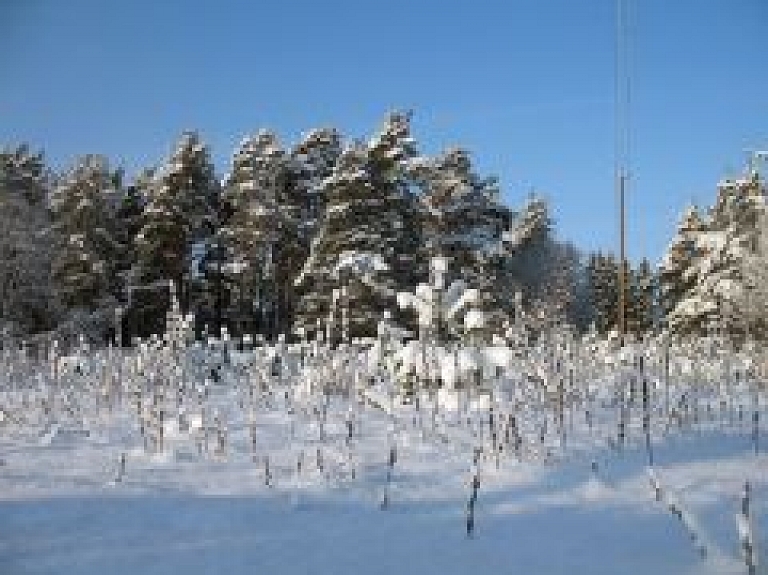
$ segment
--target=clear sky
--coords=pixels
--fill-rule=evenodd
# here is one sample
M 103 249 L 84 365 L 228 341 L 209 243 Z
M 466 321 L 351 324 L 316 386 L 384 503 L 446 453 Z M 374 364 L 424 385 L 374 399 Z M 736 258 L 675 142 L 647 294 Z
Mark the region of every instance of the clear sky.
M 72 0 L 0 0 L 0 143 L 28 142 L 43 149 L 53 166 L 64 167 L 81 153 L 104 153 L 131 175 L 140 167 L 160 162 L 183 129 L 198 129 L 212 149 L 218 172 L 224 174 L 232 151 L 242 136 L 263 127 L 274 129 L 288 146 L 309 128 L 332 124 L 351 137 L 368 136 L 391 108 L 414 110 L 413 133 L 426 154 L 457 143 L 471 150 L 480 173 L 499 175 L 507 202 L 518 206 L 534 187 L 552 202 L 558 235 L 585 249 L 612 248 L 618 241 L 613 169 L 615 0 L 345 0 L 270 1 Z M 630 256 L 659 257 L 673 232 L 680 212 L 689 201 L 711 204 L 718 178 L 742 169 L 746 148 L 768 148 L 768 0 L 629 0 L 632 6 L 630 67 L 633 179 L 628 200 Z

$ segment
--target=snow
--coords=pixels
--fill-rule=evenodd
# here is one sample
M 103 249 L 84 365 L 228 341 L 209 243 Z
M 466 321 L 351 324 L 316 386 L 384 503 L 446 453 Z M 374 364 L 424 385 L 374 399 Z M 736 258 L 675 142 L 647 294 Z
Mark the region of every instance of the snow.
M 547 395 L 558 390 L 558 369 L 549 360 L 569 361 L 553 347 L 530 348 L 525 360 L 506 347 L 450 347 L 394 344 L 392 363 L 434 366 L 416 371 L 419 378 L 435 377 L 439 368 L 446 386 L 423 389 L 406 402 L 393 375 L 370 356 L 387 357 L 387 350 L 330 349 L 316 342 L 305 346 L 281 344 L 248 352 L 223 351 L 227 341 L 214 340 L 188 347 L 173 338 L 174 345 L 145 342 L 138 351 L 124 353 L 83 349 L 48 366 L 0 355 L 0 573 L 287 573 L 470 573 L 511 572 L 551 574 L 680 573 L 725 574 L 746 572 L 739 544 L 749 533 L 762 553 L 768 528 L 768 456 L 753 449 L 750 420 L 729 419 L 728 410 L 753 405 L 749 387 L 729 381 L 727 396 L 715 390 L 716 366 L 700 372 L 701 382 L 677 375 L 670 383 L 657 379 L 656 348 L 637 346 L 613 358 L 600 341 L 594 365 L 586 365 L 593 353 L 578 354 L 567 367 L 578 373 L 563 415 L 567 440 L 559 433 Z M 628 397 L 627 377 L 641 375 L 628 367 L 639 354 L 646 354 L 651 381 L 653 466 L 649 471 L 639 399 L 619 407 L 617 397 Z M 499 432 L 504 451 L 491 449 L 491 415 L 496 425 L 514 415 L 522 446 L 518 455 Z M 701 420 L 677 423 L 665 407 L 665 392 L 674 406 L 693 397 Z M 480 477 L 473 538 L 466 537 L 465 512 L 474 473 Z M 454 389 L 456 367 L 465 378 L 481 367 L 481 385 Z M 738 517 L 744 481 L 751 483 L 751 521 Z M 619 413 L 628 414 L 623 447 L 615 445 Z M 673 374 L 686 362 L 702 361 L 674 349 Z M 393 448 L 397 461 L 390 471 L 387 462 Z M 162 448 L 151 447 L 162 428 Z M 385 489 L 389 505 L 380 509 Z
M 672 317 L 693 317 L 710 313 L 717 311 L 717 307 L 715 303 L 711 301 L 705 301 L 697 296 L 692 296 L 681 301 L 672 313 Z
M 380 254 L 367 252 L 362 252 L 349 250 L 341 253 L 333 272 L 333 276 L 339 276 L 340 273 L 348 272 L 357 275 L 373 274 L 389 270 L 389 267 Z
M 697 237 L 697 242 L 699 242 L 701 248 L 705 250 L 705 253 L 718 252 L 726 247 L 728 239 L 728 235 L 727 231 L 708 231 L 706 232 L 701 232 Z
M 415 289 L 415 293 L 401 292 L 397 293 L 397 304 L 402 309 L 414 309 L 418 316 L 418 323 L 422 331 L 426 333 L 433 322 L 435 317 L 440 316 L 446 321 L 450 323 L 454 329 L 461 326 L 466 329 L 479 329 L 484 323 L 476 311 L 473 316 L 473 307 L 479 305 L 480 299 L 479 291 L 475 289 L 469 289 L 462 280 L 455 280 L 449 286 L 445 287 L 446 258 L 433 258 L 430 263 L 431 269 L 431 282 L 418 284 Z
M 192 464 L 161 459 L 128 462 L 127 480 L 113 485 L 80 479 L 77 492 L 7 498 L 2 504 L 0 563 L 8 573 L 232 573 L 277 572 L 289 574 L 314 572 L 353 573 L 459 573 L 492 572 L 508 569 L 530 573 L 572 573 L 575 568 L 587 573 L 736 573 L 742 567 L 734 558 L 714 552 L 704 560 L 696 554 L 672 516 L 656 505 L 643 485 L 644 473 L 631 453 L 620 468 L 604 470 L 615 484 L 611 486 L 592 477 L 583 463 L 555 470 L 540 466 L 505 469 L 503 475 L 481 464 L 480 473 L 489 486 L 481 489 L 475 539 L 467 540 L 462 530 L 464 485 L 454 481 L 448 490 L 429 485 L 430 469 L 444 475 L 447 469 L 433 460 L 429 467 L 414 461 L 411 473 L 398 472 L 390 511 L 379 511 L 373 477 L 367 490 L 329 486 L 314 478 L 280 488 L 254 487 L 261 483 L 258 468 L 221 471 L 188 467 Z M 733 498 L 732 493 L 707 478 L 719 465 L 711 462 L 692 469 L 678 463 L 664 470 L 673 480 L 683 474 L 691 484 L 710 498 Z M 685 503 L 706 518 L 717 532 L 732 514 L 727 506 L 693 499 Z M 730 473 L 741 476 L 744 457 L 725 461 Z M 718 545 L 732 544 L 726 536 Z M 193 473 L 198 477 L 191 485 L 188 481 Z
M 485 324 L 485 318 L 483 312 L 479 310 L 469 310 L 465 315 L 464 324 L 465 328 L 469 330 L 474 330 L 481 329 Z

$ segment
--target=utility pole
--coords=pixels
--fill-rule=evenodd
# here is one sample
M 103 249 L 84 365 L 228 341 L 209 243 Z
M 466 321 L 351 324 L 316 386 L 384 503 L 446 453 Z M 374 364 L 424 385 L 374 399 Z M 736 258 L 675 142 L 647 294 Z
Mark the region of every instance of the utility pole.
M 617 319 L 620 341 L 622 348 L 625 342 L 626 326 L 626 275 L 627 270 L 626 253 L 626 189 L 629 176 L 630 140 L 629 112 L 630 96 L 630 75 L 628 67 L 628 17 L 627 0 L 617 0 L 615 60 L 615 166 L 616 182 L 619 205 L 619 253 L 618 302 Z
M 626 320 L 625 316 L 626 306 L 626 259 L 625 248 L 626 228 L 625 205 L 625 174 L 620 172 L 618 185 L 619 187 L 619 217 L 620 239 L 620 259 L 618 285 L 619 289 L 618 300 L 618 323 L 621 346 L 624 347 L 624 342 L 626 330 Z

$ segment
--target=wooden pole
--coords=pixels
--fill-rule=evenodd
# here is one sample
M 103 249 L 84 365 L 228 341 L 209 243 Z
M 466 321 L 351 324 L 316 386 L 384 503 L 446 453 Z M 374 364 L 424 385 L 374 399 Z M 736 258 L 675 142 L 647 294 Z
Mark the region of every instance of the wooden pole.
M 630 87 L 630 75 L 628 67 L 628 9 L 625 0 L 617 0 L 616 5 L 615 80 L 615 167 L 617 192 L 619 197 L 619 222 L 620 248 L 619 263 L 617 324 L 621 346 L 625 344 L 626 324 L 625 310 L 626 306 L 626 237 L 625 194 L 630 156 L 629 121 Z
M 620 341 L 623 348 L 624 345 L 626 326 L 625 310 L 626 308 L 626 257 L 625 250 L 626 246 L 625 203 L 625 175 L 622 171 L 619 175 L 619 199 L 620 255 L 619 273 L 618 284 L 619 288 L 618 301 L 618 322 Z

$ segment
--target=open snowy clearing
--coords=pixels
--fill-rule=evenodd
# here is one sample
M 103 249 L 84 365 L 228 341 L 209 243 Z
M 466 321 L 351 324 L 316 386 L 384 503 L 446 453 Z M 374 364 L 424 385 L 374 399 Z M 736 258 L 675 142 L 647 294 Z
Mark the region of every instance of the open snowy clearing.
M 283 348 L 229 356 L 182 345 L 160 345 L 123 353 L 107 350 L 36 362 L 7 355 L 0 395 L 0 574 L 189 573 L 545 573 L 748 573 L 744 544 L 749 540 L 762 573 L 768 528 L 768 460 L 761 442 L 765 408 L 761 388 L 736 357 L 720 363 L 679 355 L 667 366 L 651 348 L 636 350 L 637 356 L 609 362 L 585 349 L 565 356 L 552 349 L 531 350 L 526 360 L 498 351 L 474 355 L 483 367 L 474 386 L 430 388 L 428 365 L 464 370 L 461 353 L 449 362 L 431 348 L 414 355 L 425 361 L 417 375 L 425 386 L 410 396 L 402 394 L 397 373 L 383 368 L 374 351 Z
M 405 432 L 398 433 L 398 456 L 387 510 L 380 509 L 387 471 L 373 430 L 385 420 L 367 419 L 369 440 L 361 440 L 355 455 L 361 459 L 354 481 L 343 469 L 341 446 L 323 451 L 325 458 L 338 457 L 321 472 L 314 466 L 300 474 L 290 470 L 291 444 L 270 451 L 275 482 L 266 486 L 264 466 L 243 453 L 234 452 L 226 461 L 197 459 L 185 453 L 182 443 L 162 454 L 127 453 L 127 473 L 115 482 L 117 439 L 97 432 L 85 437 L 56 432 L 33 444 L 21 437 L 2 440 L 4 458 L 0 473 L 0 572 L 11 574 L 56 573 L 464 573 L 487 572 L 562 573 L 745 573 L 740 557 L 737 524 L 742 486 L 747 479 L 753 484 L 753 513 L 760 551 L 768 545 L 768 458 L 754 453 L 747 434 L 712 431 L 669 437 L 656 448 L 656 474 L 665 489 L 661 503 L 655 499 L 642 446 L 630 446 L 618 455 L 612 450 L 567 455 L 547 463 L 528 461 L 482 459 L 478 469 L 481 480 L 474 538 L 466 537 L 465 512 L 470 480 L 467 454 Z M 686 525 L 669 510 L 671 500 L 678 504 L 697 538 L 693 541 Z M 263 436 L 278 435 L 285 422 L 276 419 L 263 425 Z

